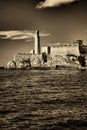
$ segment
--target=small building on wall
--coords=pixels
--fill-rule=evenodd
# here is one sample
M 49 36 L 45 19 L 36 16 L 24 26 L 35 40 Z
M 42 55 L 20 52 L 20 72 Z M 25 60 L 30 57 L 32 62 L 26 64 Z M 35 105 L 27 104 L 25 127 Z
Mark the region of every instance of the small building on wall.
M 35 51 L 34 50 L 30 50 L 29 53 L 31 54 L 35 54 Z

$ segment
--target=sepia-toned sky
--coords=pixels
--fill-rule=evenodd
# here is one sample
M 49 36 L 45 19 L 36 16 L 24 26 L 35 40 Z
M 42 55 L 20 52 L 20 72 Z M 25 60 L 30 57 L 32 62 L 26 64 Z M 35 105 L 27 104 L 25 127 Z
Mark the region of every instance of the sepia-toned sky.
M 82 39 L 87 46 L 87 1 L 85 0 L 0 0 L 0 66 L 6 65 L 7 62 L 12 59 L 17 52 L 23 52 L 27 53 L 29 50 L 34 48 L 34 37 L 35 30 L 39 30 L 40 31 L 41 39 L 41 46 L 46 46 L 60 42 L 70 42 L 70 43 L 77 39 Z

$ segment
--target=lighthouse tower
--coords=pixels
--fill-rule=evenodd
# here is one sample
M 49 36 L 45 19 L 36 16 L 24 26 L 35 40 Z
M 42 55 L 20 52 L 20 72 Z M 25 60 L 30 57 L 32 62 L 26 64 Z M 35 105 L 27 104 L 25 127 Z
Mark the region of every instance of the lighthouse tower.
M 39 32 L 40 31 L 36 30 L 35 37 L 35 54 L 40 54 L 40 39 Z

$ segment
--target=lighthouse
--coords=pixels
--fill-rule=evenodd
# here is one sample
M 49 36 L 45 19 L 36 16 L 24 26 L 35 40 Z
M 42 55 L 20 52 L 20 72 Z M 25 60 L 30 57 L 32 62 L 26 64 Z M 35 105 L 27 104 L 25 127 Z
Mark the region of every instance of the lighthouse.
M 40 31 L 36 30 L 35 37 L 35 54 L 40 54 L 40 39 L 39 32 Z

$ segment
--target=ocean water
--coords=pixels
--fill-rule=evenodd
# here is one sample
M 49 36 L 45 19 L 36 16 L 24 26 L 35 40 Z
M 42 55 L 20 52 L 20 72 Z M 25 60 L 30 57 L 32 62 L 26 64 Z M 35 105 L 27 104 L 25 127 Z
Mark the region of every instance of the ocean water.
M 71 70 L 65 69 L 67 70 L 61 69 L 63 70 L 0 70 L 0 130 L 52 130 L 87 130 L 87 70 Z

